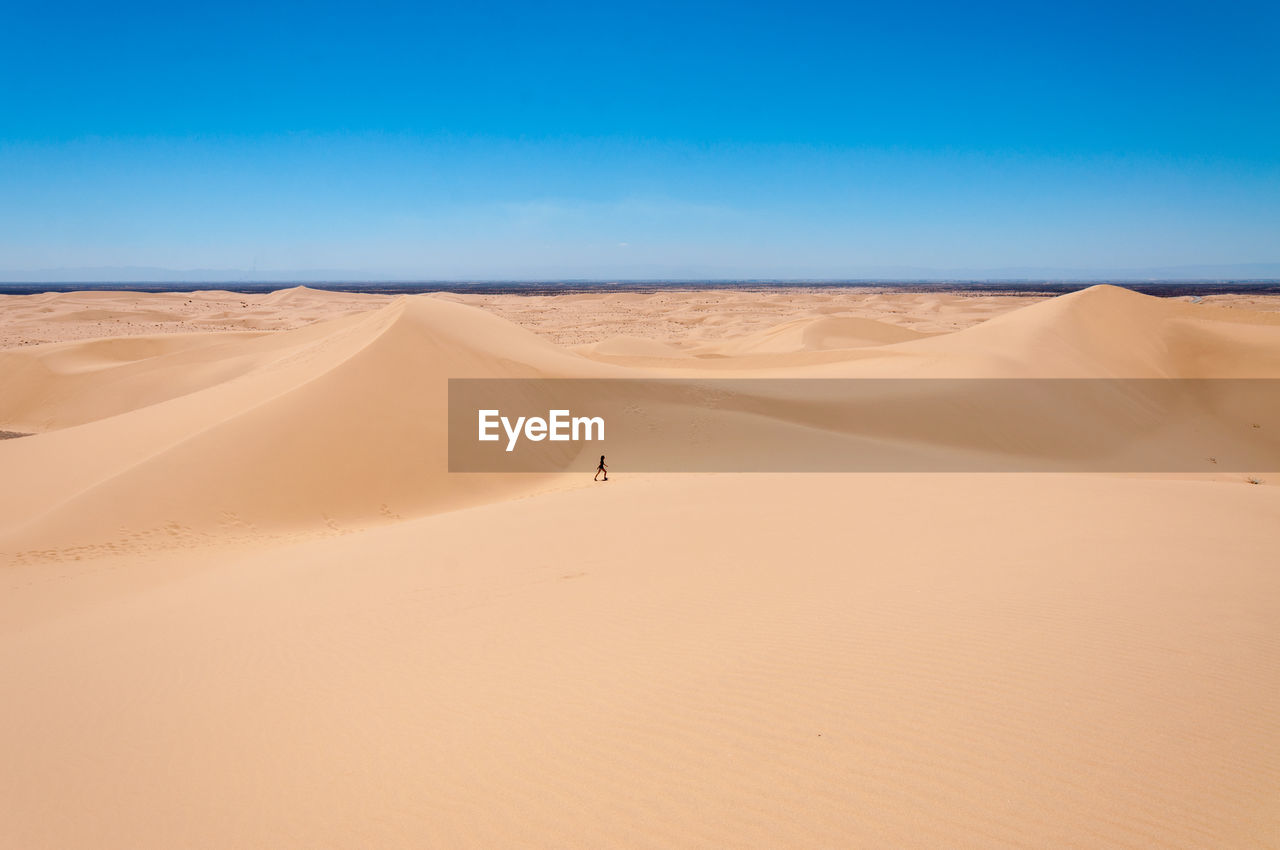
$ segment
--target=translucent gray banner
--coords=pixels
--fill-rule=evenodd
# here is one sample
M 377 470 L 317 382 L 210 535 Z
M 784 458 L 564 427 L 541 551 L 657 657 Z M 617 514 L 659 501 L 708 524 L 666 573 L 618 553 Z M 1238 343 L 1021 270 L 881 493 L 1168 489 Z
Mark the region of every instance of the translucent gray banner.
M 449 468 L 451 472 L 590 472 L 603 454 L 616 472 L 1256 472 L 1280 470 L 1280 379 L 676 379 L 664 380 L 450 379 L 449 384 Z

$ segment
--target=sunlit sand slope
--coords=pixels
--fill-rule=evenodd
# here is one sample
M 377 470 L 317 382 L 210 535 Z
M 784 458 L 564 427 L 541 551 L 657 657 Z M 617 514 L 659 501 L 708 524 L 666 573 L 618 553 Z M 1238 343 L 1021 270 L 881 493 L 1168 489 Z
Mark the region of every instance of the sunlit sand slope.
M 23 301 L 20 344 L 0 351 L 0 431 L 36 433 L 0 442 L 0 848 L 455 847 L 1272 848 L 1280 831 L 1279 470 L 1188 475 L 634 475 L 617 452 L 608 485 L 579 476 L 447 474 L 446 390 L 449 377 L 1280 378 L 1280 318 L 1275 313 L 1154 299 L 1104 286 L 1001 313 L 954 298 L 823 295 L 797 311 L 764 295 L 700 296 L 616 300 L 678 336 L 623 335 L 609 299 L 577 299 L 578 319 L 547 317 L 555 302 L 503 305 L 525 328 L 454 296 L 360 302 L 301 289 L 242 303 L 262 327 L 241 324 L 225 293 L 201 293 L 190 303 L 130 296 Z M 795 381 L 780 396 L 751 398 L 752 416 L 779 437 L 908 441 L 946 456 L 966 450 L 957 418 L 912 416 L 910 403 L 851 419 Z M 88 322 L 145 323 L 192 310 L 221 325 L 186 335 L 93 333 L 71 315 L 92 308 Z M 1127 405 L 1037 410 L 1083 436 Z M 44 308 L 60 319 L 46 344 L 33 344 Z M 1166 424 L 1205 436 L 1213 424 L 1188 418 Z
M 1280 821 L 1280 640 L 1280 577 L 1274 555 L 1280 489 L 1240 483 L 1031 476 L 777 476 L 633 479 L 619 473 L 611 484 L 440 515 L 358 534 L 236 557 L 190 555 L 177 575 L 141 591 L 103 576 L 89 598 L 65 597 L 67 563 L 24 568 L 21 610 L 10 590 L 0 604 L 0 674 L 7 684 L 0 741 L 0 832 L 7 846 L 34 848 L 228 847 L 1027 847 L 1270 848 Z M 31 619 L 57 596 L 57 614 Z M 125 565 L 103 560 L 106 577 Z

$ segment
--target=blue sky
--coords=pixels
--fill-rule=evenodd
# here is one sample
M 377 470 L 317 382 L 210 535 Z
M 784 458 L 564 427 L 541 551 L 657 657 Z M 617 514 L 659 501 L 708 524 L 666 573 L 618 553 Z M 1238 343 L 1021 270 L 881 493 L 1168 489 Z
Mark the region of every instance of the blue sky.
M 11 4 L 0 32 L 0 273 L 12 279 L 29 270 L 134 268 L 244 270 L 262 277 L 311 271 L 428 279 L 586 277 L 846 277 L 1012 270 L 1119 270 L 1280 262 L 1280 6 L 1274 3 L 1042 4 L 533 4 L 63 4 Z

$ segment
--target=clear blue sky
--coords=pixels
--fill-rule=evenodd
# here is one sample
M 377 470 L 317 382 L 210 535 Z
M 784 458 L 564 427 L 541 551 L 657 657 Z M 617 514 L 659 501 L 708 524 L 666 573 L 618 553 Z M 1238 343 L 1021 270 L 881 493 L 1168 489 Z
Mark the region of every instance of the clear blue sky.
M 69 4 L 9 3 L 0 26 L 0 270 L 152 266 L 172 269 L 329 270 L 424 278 L 617 277 L 845 277 L 899 270 L 1108 269 L 1280 262 L 1280 3 L 1012 3 L 344 4 L 319 3 Z

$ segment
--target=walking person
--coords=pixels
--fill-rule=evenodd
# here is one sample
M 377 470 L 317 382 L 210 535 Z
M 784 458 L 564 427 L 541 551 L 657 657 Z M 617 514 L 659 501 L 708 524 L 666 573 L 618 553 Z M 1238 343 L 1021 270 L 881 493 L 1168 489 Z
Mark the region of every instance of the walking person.
M 605 461 L 605 456 L 601 455 L 598 467 L 595 476 L 593 477 L 593 481 L 598 480 L 601 473 L 604 473 L 603 481 L 608 481 L 607 468 Z

